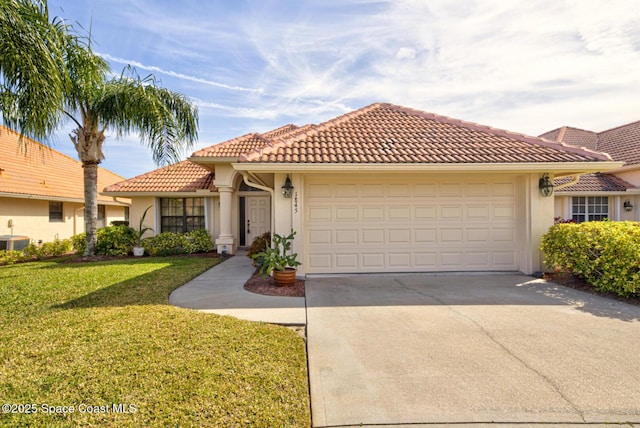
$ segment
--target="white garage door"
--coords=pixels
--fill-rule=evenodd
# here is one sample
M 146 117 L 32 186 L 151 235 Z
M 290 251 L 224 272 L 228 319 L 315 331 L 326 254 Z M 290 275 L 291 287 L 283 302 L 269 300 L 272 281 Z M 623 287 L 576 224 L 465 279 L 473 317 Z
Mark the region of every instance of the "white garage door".
M 417 179 L 415 175 L 396 176 L 381 183 L 379 178 L 352 174 L 335 176 L 309 176 L 305 178 L 304 206 L 305 222 L 305 264 L 307 273 L 407 272 L 452 271 L 502 271 L 517 270 L 516 237 L 516 179 L 512 176 L 447 176 L 423 175 Z

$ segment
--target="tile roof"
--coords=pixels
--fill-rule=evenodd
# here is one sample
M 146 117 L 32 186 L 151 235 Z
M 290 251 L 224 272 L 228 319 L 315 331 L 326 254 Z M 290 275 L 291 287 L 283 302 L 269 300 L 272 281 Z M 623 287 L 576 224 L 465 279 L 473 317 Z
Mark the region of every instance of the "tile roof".
M 631 189 L 635 189 L 636 187 L 630 183 L 614 175 L 601 173 L 597 173 L 593 174 L 587 174 L 581 175 L 579 181 L 575 184 L 558 190 L 558 192 L 623 192 Z M 571 181 L 571 177 L 554 178 L 554 185 L 557 186 L 567 183 Z
M 584 147 L 588 149 L 597 151 L 598 145 L 598 134 L 592 131 L 584 130 L 565 126 L 541 135 L 539 137 L 555 141 L 559 141 L 578 147 Z
M 217 158 L 237 158 L 249 152 L 254 149 L 259 149 L 271 144 L 274 139 L 281 138 L 292 135 L 302 129 L 295 125 L 289 124 L 267 132 L 262 134 L 256 133 L 247 134 L 243 136 L 235 138 L 231 140 L 208 147 L 193 153 L 192 158 L 202 157 Z
M 198 190 L 203 190 L 216 191 L 214 184 L 214 173 L 211 171 L 195 163 L 186 160 L 181 162 L 161 168 L 135 177 L 128 180 L 119 182 L 105 188 L 104 192 L 130 192 L 134 193 L 143 192 L 194 192 Z
M 599 141 L 599 150 L 609 153 L 614 160 L 625 162 L 625 165 L 640 165 L 640 121 L 632 123 L 598 133 Z
M 541 137 L 558 141 L 578 147 L 585 147 L 589 149 L 607 153 L 616 161 L 625 162 L 625 166 L 634 165 L 640 165 L 640 121 L 638 121 L 597 133 L 570 127 L 564 127 L 542 134 Z
M 23 197 L 27 195 L 44 199 L 51 198 L 78 201 L 84 201 L 84 191 L 83 170 L 81 162 L 74 159 L 27 137 L 23 137 L 22 143 L 19 139 L 19 134 L 0 124 L 0 193 Z M 124 179 L 122 177 L 103 168 L 98 169 L 98 190 Z M 98 202 L 105 204 L 114 203 L 113 198 L 98 194 Z
M 599 160 L 609 160 L 608 156 L 560 143 L 523 135 L 390 104 L 377 103 L 318 125 L 313 125 L 279 137 L 261 147 L 257 146 L 249 153 L 240 157 L 240 161 L 268 163 L 337 163 L 352 164 L 375 163 L 411 164 L 484 163 L 588 162 Z

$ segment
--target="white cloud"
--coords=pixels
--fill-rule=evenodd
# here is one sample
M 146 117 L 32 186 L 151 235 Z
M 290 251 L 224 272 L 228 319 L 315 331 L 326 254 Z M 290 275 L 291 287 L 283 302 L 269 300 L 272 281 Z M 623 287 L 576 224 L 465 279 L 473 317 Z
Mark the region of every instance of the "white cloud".
M 170 70 L 165 70 L 159 67 L 155 66 L 146 65 L 134 60 L 130 60 L 116 57 L 103 53 L 99 53 L 100 56 L 109 61 L 112 62 L 129 65 L 136 68 L 158 73 L 184 80 L 234 91 L 255 92 L 262 93 L 262 89 L 249 88 L 245 87 L 229 85 L 224 83 L 209 80 L 198 77 L 175 72 Z

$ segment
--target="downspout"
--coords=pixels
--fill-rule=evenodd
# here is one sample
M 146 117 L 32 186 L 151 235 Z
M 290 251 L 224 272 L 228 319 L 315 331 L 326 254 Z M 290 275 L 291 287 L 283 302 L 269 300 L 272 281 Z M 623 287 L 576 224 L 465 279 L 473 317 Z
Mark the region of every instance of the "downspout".
M 244 183 L 251 187 L 253 187 L 270 193 L 271 203 L 270 202 L 271 208 L 271 235 L 273 235 L 275 228 L 275 192 L 272 188 L 256 183 L 250 182 L 249 172 L 242 172 L 243 179 Z

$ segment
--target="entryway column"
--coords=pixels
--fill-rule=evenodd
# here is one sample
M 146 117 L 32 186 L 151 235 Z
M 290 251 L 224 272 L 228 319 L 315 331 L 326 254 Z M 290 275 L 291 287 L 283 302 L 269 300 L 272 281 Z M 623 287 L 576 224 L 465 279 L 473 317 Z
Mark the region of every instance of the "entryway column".
M 218 253 L 221 254 L 225 252 L 228 254 L 233 254 L 235 250 L 234 245 L 234 239 L 232 231 L 232 199 L 233 189 L 229 187 L 218 188 L 220 199 L 220 234 L 216 241 L 216 248 Z

